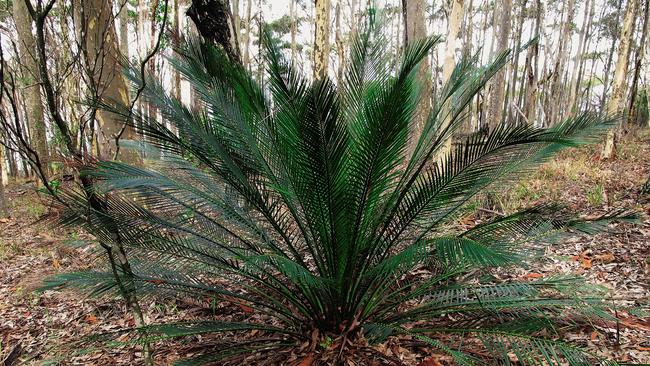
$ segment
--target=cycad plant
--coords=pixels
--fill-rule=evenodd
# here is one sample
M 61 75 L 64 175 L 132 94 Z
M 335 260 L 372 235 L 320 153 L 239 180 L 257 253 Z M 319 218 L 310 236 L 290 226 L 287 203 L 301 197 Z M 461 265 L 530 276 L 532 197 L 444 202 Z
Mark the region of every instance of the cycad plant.
M 446 142 L 465 119 L 464 112 L 474 96 L 509 59 L 505 52 L 487 66 L 476 66 L 477 58 L 462 59 L 436 99 L 424 125 L 417 132 L 411 125 L 420 96 L 416 75 L 417 66 L 439 39 L 430 37 L 407 48 L 398 63 L 384 54 L 382 36 L 370 29 L 353 43 L 345 77 L 336 84 L 327 79 L 310 82 L 272 45 L 266 44 L 268 88 L 261 87 L 241 65 L 229 61 L 221 51 L 196 39 L 179 48 L 170 62 L 190 83 L 200 103 L 191 109 L 165 91 L 159 81 L 148 79 L 142 97 L 160 112 L 163 121 L 136 115 L 152 156 L 143 167 L 102 161 L 90 173 L 107 200 L 102 212 L 88 210 L 81 196 L 69 191 L 69 199 L 77 197 L 79 210 L 69 210 L 63 223 L 80 225 L 103 242 L 120 240 L 131 258 L 137 291 L 158 296 L 182 296 L 216 304 L 215 316 L 171 324 L 155 324 L 131 331 L 136 341 L 221 333 L 202 348 L 202 354 L 181 364 L 242 363 L 242 354 L 257 354 L 244 363 L 282 363 L 288 353 L 307 354 L 335 363 L 351 358 L 364 365 L 366 358 L 391 360 L 371 346 L 390 337 L 404 338 L 449 356 L 462 365 L 506 363 L 587 365 L 599 361 L 591 354 L 558 340 L 560 330 L 597 316 L 608 316 L 600 301 L 579 279 L 564 277 L 498 281 L 494 269 L 529 265 L 552 241 L 571 233 L 591 233 L 626 215 L 614 214 L 591 220 L 576 220 L 559 214 L 556 206 L 539 206 L 462 230 L 453 222 L 472 199 L 485 190 L 520 177 L 562 149 L 595 141 L 613 122 L 592 114 L 580 114 L 545 130 L 526 125 L 503 124 L 488 133 L 472 135 L 446 152 Z M 88 288 L 95 294 L 112 290 L 115 282 L 111 273 L 87 272 L 60 276 L 56 281 Z M 142 83 L 136 71 L 127 73 L 136 86 Z

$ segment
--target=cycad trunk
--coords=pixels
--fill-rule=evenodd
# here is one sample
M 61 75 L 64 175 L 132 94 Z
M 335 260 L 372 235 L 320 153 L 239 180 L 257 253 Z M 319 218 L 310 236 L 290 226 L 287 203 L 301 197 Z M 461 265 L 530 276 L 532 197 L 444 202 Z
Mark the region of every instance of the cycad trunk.
M 500 70 L 495 76 L 491 86 L 491 95 L 487 117 L 488 129 L 492 130 L 501 123 L 503 116 L 505 70 Z M 504 0 L 501 4 L 498 20 L 499 20 L 498 34 L 498 39 L 496 51 L 497 54 L 507 49 L 511 26 L 512 0 Z
M 315 34 L 313 64 L 314 63 L 313 71 L 314 75 L 314 79 L 320 79 L 326 76 L 328 71 L 329 55 L 330 46 L 329 42 L 330 30 L 330 0 L 316 0 Z
M 404 47 L 408 47 L 415 41 L 425 38 L 427 34 L 425 23 L 426 3 L 422 0 L 402 0 L 404 24 Z M 412 126 L 411 136 L 418 136 L 422 130 L 425 121 L 431 109 L 432 86 L 430 64 L 428 59 L 424 57 L 417 72 L 417 79 L 420 85 L 421 91 L 421 97 L 413 119 Z M 411 139 L 411 145 L 409 148 L 412 150 L 415 144 L 415 139 Z
M 18 38 L 18 48 L 23 77 L 22 79 L 23 87 L 22 93 L 26 104 L 26 115 L 29 129 L 30 141 L 32 146 L 39 156 L 44 165 L 43 170 L 47 175 L 49 156 L 46 138 L 46 127 L 44 117 L 40 90 L 40 86 L 35 55 L 36 46 L 35 39 L 32 33 L 32 20 L 24 1 L 29 0 L 13 0 L 13 15 L 16 26 Z
M 628 63 L 629 51 L 633 33 L 638 0 L 629 0 L 626 8 L 623 26 L 620 37 L 617 61 L 613 80 L 613 84 L 611 96 L 607 105 L 607 113 L 612 114 L 621 114 L 624 109 L 624 99 L 626 84 Z M 614 128 L 608 132 L 601 154 L 601 159 L 609 159 L 614 157 L 616 149 L 616 141 L 618 133 L 618 128 Z
M 102 99 L 106 104 L 121 104 L 128 105 L 129 101 L 128 95 L 129 91 L 121 72 L 122 68 L 119 61 L 120 55 L 112 10 L 112 1 L 100 0 L 85 0 L 81 2 L 84 14 L 84 29 L 86 33 L 86 45 L 87 62 L 91 70 L 96 96 Z M 119 149 L 117 141 L 118 135 L 121 140 L 135 138 L 134 130 L 129 126 L 124 126 L 123 121 L 115 114 L 100 108 L 96 113 L 98 125 L 96 130 L 99 150 L 99 154 L 102 158 L 111 159 L 117 157 L 121 160 L 129 162 L 135 162 L 139 159 L 136 153 L 123 149 Z

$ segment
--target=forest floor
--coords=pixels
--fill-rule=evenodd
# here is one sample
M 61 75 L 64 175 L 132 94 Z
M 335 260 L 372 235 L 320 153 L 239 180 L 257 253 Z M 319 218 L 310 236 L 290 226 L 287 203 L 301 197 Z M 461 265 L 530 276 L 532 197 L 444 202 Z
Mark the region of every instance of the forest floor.
M 73 292 L 36 291 L 48 275 L 93 267 L 101 255 L 88 246 L 80 245 L 89 239 L 84 234 L 68 230 L 53 229 L 51 223 L 56 212 L 36 193 L 31 183 L 9 185 L 8 190 L 11 216 L 0 220 L 0 361 L 12 353 L 18 356 L 18 364 L 33 365 L 126 365 L 141 364 L 142 354 L 139 346 L 123 346 L 112 348 L 90 348 L 80 346 L 85 337 L 134 325 L 134 320 L 121 301 L 108 298 L 87 298 Z M 568 151 L 540 168 L 536 173 L 512 187 L 493 196 L 490 205 L 462 218 L 459 224 L 470 225 L 496 212 L 509 213 L 518 208 L 541 202 L 560 202 L 587 216 L 596 216 L 614 208 L 634 209 L 646 215 L 639 224 L 615 224 L 608 232 L 591 237 L 579 237 L 562 242 L 549 249 L 543 265 L 534 269 L 505 273 L 501 275 L 529 279 L 558 274 L 582 274 L 591 282 L 611 289 L 612 303 L 618 305 L 646 307 L 650 304 L 650 199 L 639 191 L 650 175 L 650 132 L 628 134 L 620 145 L 617 161 L 598 161 L 597 147 Z M 650 363 L 650 317 L 619 310 L 619 322 L 597 324 L 581 333 L 564 335 L 569 339 L 597 353 L 620 361 Z M 143 304 L 147 322 L 188 319 L 206 310 L 204 306 L 179 302 L 162 304 L 149 300 Z M 376 347 L 408 365 L 442 365 L 447 363 L 443 356 L 389 342 Z M 163 365 L 191 351 L 189 344 L 154 344 L 156 364 Z M 304 359 L 288 357 L 285 363 L 305 365 Z

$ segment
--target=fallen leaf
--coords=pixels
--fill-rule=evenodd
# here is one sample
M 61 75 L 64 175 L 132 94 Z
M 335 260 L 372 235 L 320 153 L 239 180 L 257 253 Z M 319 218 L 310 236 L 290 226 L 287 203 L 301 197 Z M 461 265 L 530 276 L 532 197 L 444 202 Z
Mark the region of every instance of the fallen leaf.
M 0 223 L 8 223 L 9 221 L 9 219 L 7 218 L 0 218 Z
M 313 353 L 309 353 L 300 363 L 299 366 L 311 366 L 313 362 L 314 358 L 314 357 Z
M 250 307 L 242 304 L 238 304 L 241 309 L 244 313 L 252 313 L 253 311 L 254 310 Z
M 615 259 L 614 255 L 611 253 L 603 253 L 605 254 L 596 255 L 593 260 L 596 261 L 601 262 L 606 264 L 609 263 L 613 262 Z
M 645 347 L 639 346 L 638 345 L 637 350 L 642 351 L 650 351 L 650 347 Z
M 595 341 L 599 336 L 600 334 L 596 331 L 592 331 L 590 337 L 591 341 Z
M 582 268 L 584 269 L 588 269 L 592 268 L 592 260 L 588 258 L 584 257 L 583 257 L 581 261 Z
M 419 366 L 443 366 L 437 359 L 432 357 L 427 357 L 429 358 L 426 358 L 417 365 Z
M 543 277 L 543 274 L 537 273 L 530 273 L 526 275 L 526 278 L 533 279 L 535 279 Z
M 98 321 L 97 317 L 93 314 L 90 314 L 85 317 L 85 321 L 90 324 L 96 324 Z

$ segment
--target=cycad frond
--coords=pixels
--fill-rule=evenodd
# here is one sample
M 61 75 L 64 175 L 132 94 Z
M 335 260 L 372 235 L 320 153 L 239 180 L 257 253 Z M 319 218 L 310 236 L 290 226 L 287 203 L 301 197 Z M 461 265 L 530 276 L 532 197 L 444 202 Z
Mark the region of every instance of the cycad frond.
M 208 352 L 188 362 L 195 364 L 214 362 L 246 352 L 275 349 L 312 339 L 312 335 L 381 338 L 391 333 L 399 336 L 410 322 L 442 322 L 449 313 L 459 317 L 456 325 L 421 331 L 418 336 L 463 364 L 481 364 L 481 360 L 434 339 L 436 333 L 479 336 L 498 359 L 501 349 L 511 349 L 523 358 L 552 363 L 558 360 L 538 356 L 555 354 L 568 362 L 581 359 L 569 348 L 548 338 L 521 339 L 524 331 L 554 330 L 553 323 L 567 310 L 575 321 L 606 315 L 601 302 L 572 279 L 553 278 L 523 283 L 490 281 L 481 276 L 488 268 L 530 264 L 537 249 L 570 233 L 591 234 L 615 220 L 633 219 L 620 211 L 597 219 L 581 220 L 558 214 L 554 206 L 541 206 L 481 224 L 461 233 L 438 232 L 468 200 L 498 183 L 509 183 L 545 162 L 561 149 L 593 142 L 615 121 L 586 112 L 548 129 L 503 124 L 487 134 L 474 134 L 450 151 L 442 154 L 446 142 L 463 122 L 463 114 L 473 97 L 510 57 L 507 51 L 485 66 L 477 66 L 477 57 L 463 58 L 445 84 L 420 134 L 410 135 L 414 111 L 421 98 L 416 77 L 418 65 L 440 39 L 427 38 L 408 46 L 397 65 L 382 52 L 382 36 L 376 27 L 354 40 L 346 77 L 337 85 L 326 78 L 312 82 L 302 76 L 266 38 L 268 91 L 259 86 L 241 65 L 233 64 L 218 49 L 194 39 L 179 48 L 171 63 L 196 91 L 198 109 L 189 108 L 166 91 L 160 81 L 150 78 L 141 97 L 157 109 L 163 120 L 113 109 L 115 113 L 141 121 L 136 126 L 156 154 L 142 166 L 103 161 L 88 172 L 105 201 L 101 211 L 89 209 L 79 191 L 66 192 L 71 208 L 63 217 L 63 224 L 80 226 L 106 243 L 118 240 L 133 259 L 132 282 L 141 293 L 200 297 L 213 296 L 236 305 L 249 307 L 263 318 L 253 319 L 242 313 L 240 322 L 192 322 L 187 324 L 153 325 L 136 331 L 147 339 L 256 330 L 274 337 Z M 89 273 L 61 277 L 50 285 L 75 284 L 100 294 L 112 290 L 113 283 L 107 274 Z M 139 72 L 131 71 L 128 78 L 140 86 Z

